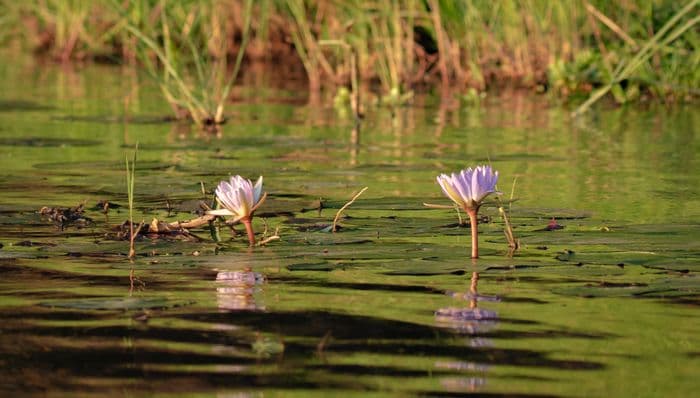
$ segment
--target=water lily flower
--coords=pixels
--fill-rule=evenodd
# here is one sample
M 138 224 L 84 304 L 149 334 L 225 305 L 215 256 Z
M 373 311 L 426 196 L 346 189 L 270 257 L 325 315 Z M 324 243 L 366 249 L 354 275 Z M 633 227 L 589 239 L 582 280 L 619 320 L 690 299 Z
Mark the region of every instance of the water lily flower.
M 222 208 L 206 212 L 211 215 L 224 216 L 233 216 L 232 222 L 240 221 L 245 225 L 250 244 L 254 246 L 255 240 L 255 236 L 252 227 L 253 212 L 263 203 L 267 195 L 266 193 L 262 191 L 263 179 L 262 175 L 253 186 L 252 181 L 237 175 L 230 177 L 230 182 L 224 181 L 220 182 L 215 191 L 217 200 Z
M 437 181 L 445 195 L 466 212 L 470 216 L 470 221 L 472 240 L 472 258 L 478 258 L 478 238 L 477 217 L 478 211 L 484 199 L 491 193 L 498 193 L 496 190 L 496 184 L 498 180 L 498 171 L 494 171 L 491 166 L 483 165 L 472 168 L 468 168 L 457 173 L 453 173 L 450 175 L 442 174 L 437 177 Z

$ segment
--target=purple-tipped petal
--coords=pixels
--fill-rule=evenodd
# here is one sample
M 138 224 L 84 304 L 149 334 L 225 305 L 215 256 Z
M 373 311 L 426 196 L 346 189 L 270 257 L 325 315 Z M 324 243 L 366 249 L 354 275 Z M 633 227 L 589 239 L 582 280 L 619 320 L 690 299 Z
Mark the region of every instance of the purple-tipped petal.
M 218 186 L 215 192 L 218 200 L 222 206 L 229 209 L 235 207 L 235 203 L 232 203 L 230 196 L 231 189 L 231 185 L 224 181 L 222 181 Z
M 467 203 L 469 198 L 472 196 L 471 191 L 471 187 L 469 182 L 471 169 L 461 171 L 460 173 L 452 173 L 454 185 L 456 189 L 460 194 L 462 198 L 462 203 Z
M 464 204 L 462 200 L 462 196 L 459 191 L 454 188 L 452 184 L 452 181 L 450 177 L 444 174 L 437 177 L 437 181 L 441 188 L 444 194 L 459 206 L 463 206 Z
M 483 188 L 480 184 L 480 170 L 477 168 L 474 172 L 471 179 L 471 198 L 474 202 L 478 202 L 481 200 L 483 193 Z
M 482 165 L 474 168 L 468 168 L 452 174 L 450 176 L 442 174 L 436 178 L 446 196 L 459 205 L 465 208 L 471 208 L 478 207 L 486 196 L 495 192 L 495 186 L 498 180 L 498 171 L 494 172 L 490 166 L 486 165 Z
M 235 220 L 239 220 L 243 218 L 249 217 L 260 201 L 262 196 L 262 185 L 263 179 L 261 175 L 254 186 L 250 180 L 244 178 L 239 175 L 235 175 L 230 177 L 229 181 L 221 181 L 218 185 L 215 191 L 218 201 L 224 209 L 217 210 L 208 214 L 235 216 Z

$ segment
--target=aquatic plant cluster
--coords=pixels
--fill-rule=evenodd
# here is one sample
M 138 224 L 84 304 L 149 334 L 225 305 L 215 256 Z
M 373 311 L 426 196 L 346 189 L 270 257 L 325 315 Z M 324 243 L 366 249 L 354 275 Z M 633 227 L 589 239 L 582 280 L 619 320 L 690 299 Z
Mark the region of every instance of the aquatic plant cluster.
M 497 193 L 496 186 L 498 179 L 498 171 L 494 171 L 491 166 L 483 165 L 473 168 L 467 168 L 450 176 L 443 174 L 437 177 L 437 181 L 446 196 L 469 215 L 472 241 L 471 258 L 478 258 L 478 211 L 486 197 L 492 193 Z M 215 191 L 217 202 L 223 208 L 207 211 L 207 215 L 224 216 L 232 216 L 230 222 L 234 223 L 240 221 L 245 225 L 250 245 L 255 245 L 255 235 L 252 225 L 252 219 L 255 211 L 264 201 L 268 193 L 262 191 L 263 176 L 259 177 L 255 184 L 239 175 L 234 175 L 229 182 L 221 181 Z M 352 203 L 366 188 L 365 188 L 348 203 Z M 335 226 L 338 217 L 336 215 L 332 231 L 336 230 Z
M 371 2 L 353 0 L 339 2 L 323 0 L 212 0 L 177 1 L 143 0 L 123 2 L 112 0 L 31 0 L 19 2 L 1 1 L 0 41 L 12 47 L 21 47 L 65 61 L 81 59 L 139 63 L 161 79 L 163 91 L 177 112 L 188 114 L 200 123 L 221 123 L 221 98 L 225 98 L 236 72 L 227 77 L 221 71 L 226 59 L 236 59 L 236 71 L 243 56 L 249 65 L 261 62 L 288 67 L 275 69 L 275 74 L 303 69 L 311 89 L 348 87 L 354 75 L 364 82 L 379 82 L 383 102 L 402 101 L 416 87 L 438 85 L 464 93 L 479 92 L 500 86 L 524 87 L 553 92 L 563 96 L 590 95 L 595 98 L 610 94 L 619 103 L 655 96 L 669 101 L 695 97 L 700 86 L 698 12 L 699 0 L 631 0 L 620 3 L 598 0 L 547 1 L 505 0 L 496 2 L 473 0 L 402 0 Z M 188 89 L 188 85 L 207 86 L 209 90 Z M 191 104 L 206 106 L 207 113 L 194 109 Z

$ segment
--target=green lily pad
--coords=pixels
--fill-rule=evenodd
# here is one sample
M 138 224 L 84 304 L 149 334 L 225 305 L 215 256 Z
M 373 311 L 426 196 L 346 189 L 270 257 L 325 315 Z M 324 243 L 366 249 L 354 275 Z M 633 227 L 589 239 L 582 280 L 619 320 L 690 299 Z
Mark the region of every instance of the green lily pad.
M 292 264 L 287 266 L 286 268 L 291 271 L 331 271 L 336 268 L 331 264 L 327 262 L 320 262 L 316 263 L 306 263 Z
M 657 298 L 674 297 L 696 295 L 700 292 L 700 278 L 694 277 L 677 277 L 679 278 L 658 280 L 648 284 L 636 282 L 610 283 L 587 284 L 582 286 L 574 286 L 551 289 L 555 293 L 569 296 L 592 297 L 646 297 Z

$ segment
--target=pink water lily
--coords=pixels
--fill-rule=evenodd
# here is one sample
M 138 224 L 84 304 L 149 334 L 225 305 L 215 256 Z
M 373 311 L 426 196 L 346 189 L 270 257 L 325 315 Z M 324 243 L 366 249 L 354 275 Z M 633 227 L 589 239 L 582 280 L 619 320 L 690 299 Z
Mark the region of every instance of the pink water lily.
M 457 173 L 453 173 L 450 175 L 442 174 L 437 177 L 437 181 L 445 195 L 466 212 L 470 218 L 470 224 L 472 236 L 472 258 L 478 258 L 478 239 L 477 216 L 479 208 L 482 204 L 484 199 L 491 193 L 498 193 L 496 190 L 496 184 L 498 180 L 498 171 L 493 171 L 492 166 L 482 165 L 475 168 L 468 168 Z
M 231 177 L 229 182 L 225 181 L 220 182 L 215 191 L 218 202 L 222 208 L 208 211 L 208 214 L 220 216 L 231 216 L 233 222 L 240 221 L 245 225 L 248 235 L 249 241 L 252 246 L 255 242 L 255 236 L 252 227 L 252 218 L 255 211 L 264 201 L 267 195 L 266 193 L 262 191 L 263 179 L 261 175 L 253 186 L 251 180 L 243 178 L 239 174 Z

